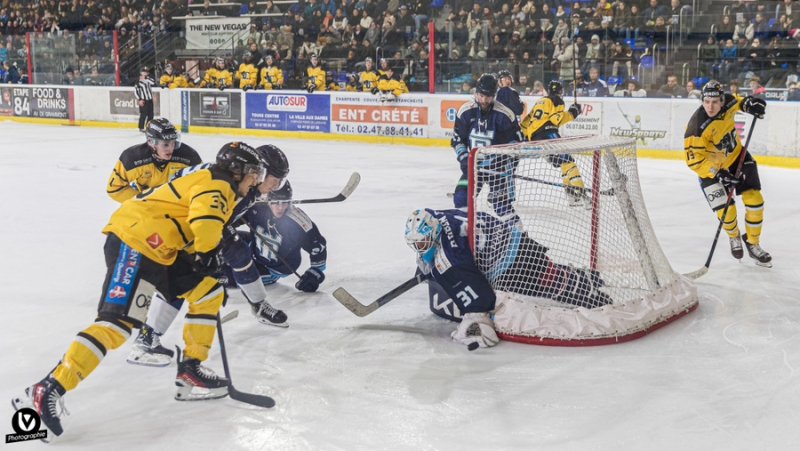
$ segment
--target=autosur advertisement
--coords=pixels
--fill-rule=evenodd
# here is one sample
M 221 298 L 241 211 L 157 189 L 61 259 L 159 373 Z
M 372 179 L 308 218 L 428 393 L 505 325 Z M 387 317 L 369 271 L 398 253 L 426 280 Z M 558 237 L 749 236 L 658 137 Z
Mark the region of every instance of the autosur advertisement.
M 429 137 L 428 107 L 424 103 L 424 98 L 402 98 L 389 102 L 381 102 L 377 97 L 341 94 L 333 94 L 331 109 L 331 132 L 336 133 L 365 135 L 398 136 L 421 138 Z
M 330 132 L 330 96 L 325 95 L 285 94 L 277 92 L 271 93 L 248 93 L 246 97 L 246 127 L 254 129 L 266 129 L 296 131 Z

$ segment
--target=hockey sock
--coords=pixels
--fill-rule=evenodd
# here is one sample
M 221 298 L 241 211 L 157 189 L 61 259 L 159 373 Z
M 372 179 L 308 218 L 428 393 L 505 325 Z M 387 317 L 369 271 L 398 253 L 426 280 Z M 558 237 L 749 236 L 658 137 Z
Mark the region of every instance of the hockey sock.
M 208 357 L 208 352 L 211 347 L 216 330 L 216 316 L 222 304 L 224 297 L 224 288 L 213 278 L 207 277 L 192 290 L 183 295 L 189 304 L 189 311 L 186 316 L 184 323 L 183 335 L 185 343 L 184 356 L 191 358 L 195 358 L 202 361 Z
M 563 179 L 563 183 L 568 186 L 580 187 L 583 188 L 584 186 L 579 170 L 575 162 L 568 161 L 561 164 L 562 175 Z
M 253 260 L 251 248 L 245 244 L 243 240 L 240 240 L 225 249 L 224 256 L 229 265 L 232 270 L 234 280 L 245 296 L 250 303 L 258 303 L 266 299 L 266 290 L 260 280 L 261 276 Z
M 737 217 L 736 206 L 732 200 L 729 207 L 724 221 L 723 222 L 723 228 L 730 238 L 734 238 L 738 237 L 740 233 L 739 233 Z M 724 208 L 719 208 L 716 212 L 718 218 L 722 220 L 722 215 Z
M 157 291 L 152 298 L 147 317 L 146 324 L 151 327 L 156 334 L 163 335 L 174 321 L 178 314 L 183 304 L 183 298 L 177 298 L 168 303 Z
M 748 244 L 759 244 L 763 218 L 764 204 L 763 198 L 759 190 L 747 190 L 742 195 L 742 199 L 745 205 L 746 210 L 745 215 L 745 224 Z
M 97 321 L 79 333 L 71 344 L 59 363 L 52 373 L 53 377 L 68 391 L 73 389 L 93 371 L 100 363 L 108 351 L 119 347 L 130 337 L 132 324 L 124 321 L 107 321 L 98 319 Z

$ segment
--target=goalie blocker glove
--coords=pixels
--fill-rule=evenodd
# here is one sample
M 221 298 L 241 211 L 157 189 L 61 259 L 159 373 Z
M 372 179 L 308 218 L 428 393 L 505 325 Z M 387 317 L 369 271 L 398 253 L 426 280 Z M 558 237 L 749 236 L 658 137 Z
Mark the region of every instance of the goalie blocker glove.
M 741 104 L 741 110 L 758 118 L 763 120 L 764 116 L 766 107 L 766 101 L 762 99 L 751 96 L 746 96 Z
M 295 286 L 298 290 L 305 292 L 316 292 L 320 285 L 325 279 L 323 271 L 316 267 L 312 267 L 307 269 L 297 282 Z

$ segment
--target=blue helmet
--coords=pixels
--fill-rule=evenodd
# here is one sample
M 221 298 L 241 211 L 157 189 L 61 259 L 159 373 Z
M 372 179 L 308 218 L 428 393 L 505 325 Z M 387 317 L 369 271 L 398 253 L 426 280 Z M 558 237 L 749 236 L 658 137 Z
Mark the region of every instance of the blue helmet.
M 432 263 L 433 259 L 441 233 L 442 227 L 438 220 L 429 212 L 425 210 L 416 210 L 407 218 L 405 233 L 405 238 L 408 245 L 419 255 L 421 259 L 427 263 Z

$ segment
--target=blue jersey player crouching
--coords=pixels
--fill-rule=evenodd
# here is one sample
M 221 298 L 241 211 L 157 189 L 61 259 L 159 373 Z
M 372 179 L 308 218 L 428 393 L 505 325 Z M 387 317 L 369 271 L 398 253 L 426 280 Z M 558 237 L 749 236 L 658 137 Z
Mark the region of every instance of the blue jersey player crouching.
M 268 194 L 268 203 L 257 204 L 246 212 L 247 221 L 258 233 L 239 231 L 239 237 L 248 244 L 248 259 L 251 253 L 263 285 L 268 285 L 297 271 L 301 262 L 301 249 L 307 252 L 310 258 L 310 266 L 300 277 L 295 286 L 298 290 L 306 292 L 315 292 L 324 280 L 327 254 L 326 241 L 315 224 L 306 213 L 291 204 L 292 198 L 292 186 L 287 180 L 283 187 Z M 228 266 L 226 272 L 233 272 Z M 233 284 L 233 276 L 228 279 Z
M 416 252 L 418 270 L 428 276 L 430 304 L 432 312 L 446 319 L 460 322 L 458 329 L 451 334 L 453 339 L 469 346 L 491 347 L 499 342 L 490 313 L 495 307 L 496 297 L 494 289 L 526 296 L 546 298 L 576 307 L 593 308 L 612 303 L 612 299 L 599 289 L 605 284 L 597 270 L 580 268 L 554 263 L 546 254 L 548 249 L 532 239 L 512 222 L 500 220 L 486 213 L 477 213 L 476 242 L 480 244 L 473 255 L 467 236 L 467 216 L 460 209 L 444 210 L 423 209 L 414 211 L 407 220 L 405 234 L 406 243 Z
M 495 100 L 498 88 L 497 78 L 492 74 L 483 74 L 477 82 L 475 98 L 462 106 L 457 113 L 451 145 L 454 149 L 462 171 L 461 177 L 455 189 L 453 205 L 457 208 L 467 207 L 468 162 L 469 152 L 471 148 L 519 142 L 523 140 L 516 114 L 507 107 Z M 479 190 L 485 182 L 490 184 L 490 199 L 498 215 L 505 216 L 514 213 L 510 201 L 514 199 L 513 183 L 508 183 L 507 177 L 498 177 L 489 182 L 484 180 L 479 176 L 477 185 Z M 517 161 L 509 157 L 495 157 L 478 162 L 479 166 L 495 171 L 512 173 L 515 168 Z

